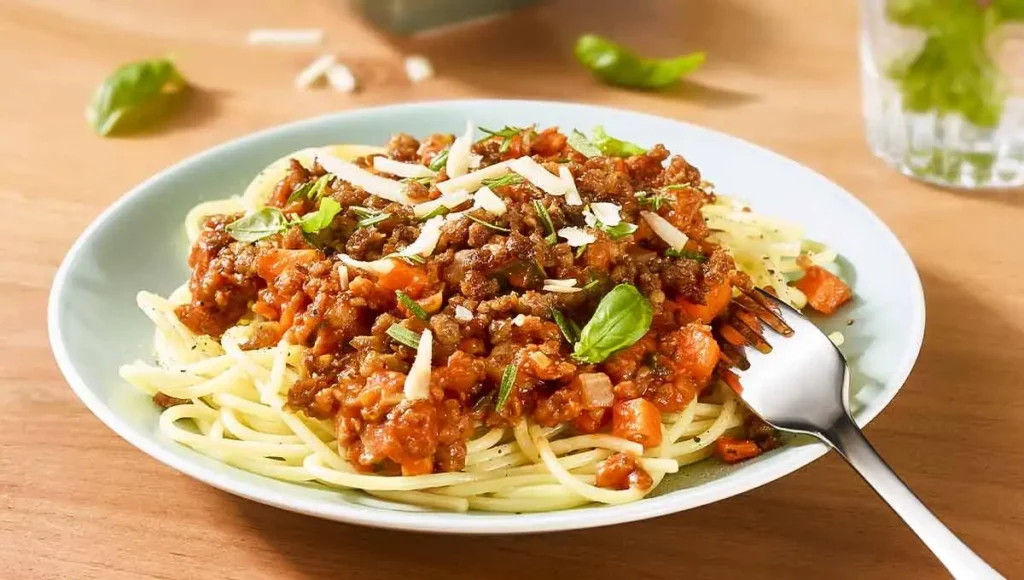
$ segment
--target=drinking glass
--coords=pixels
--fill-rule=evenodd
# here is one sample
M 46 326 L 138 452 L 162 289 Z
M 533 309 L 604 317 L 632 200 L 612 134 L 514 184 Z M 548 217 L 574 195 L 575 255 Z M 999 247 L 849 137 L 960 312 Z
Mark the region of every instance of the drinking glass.
M 1000 188 L 1024 186 L 1024 0 L 861 0 L 862 24 L 860 44 L 864 112 L 868 141 L 875 154 L 903 173 L 942 186 L 958 188 Z

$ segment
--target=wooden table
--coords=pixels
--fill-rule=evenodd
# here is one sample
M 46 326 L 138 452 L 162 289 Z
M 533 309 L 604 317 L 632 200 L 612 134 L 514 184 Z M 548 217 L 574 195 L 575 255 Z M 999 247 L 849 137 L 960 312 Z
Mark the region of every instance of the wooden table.
M 875 443 L 918 494 L 962 537 L 1008 576 L 1024 576 L 1024 355 L 1024 279 L 1020 247 L 1024 193 L 958 193 L 937 190 L 906 180 L 872 157 L 864 143 L 858 78 L 856 4 L 807 0 L 553 1 L 505 18 L 414 40 L 393 39 L 363 23 L 340 2 L 220 2 L 5 0 L 0 6 L 0 197 L 6 218 L 0 233 L 0 507 L 0 577 L 18 579 L 236 578 L 246 580 L 293 578 L 549 578 L 551 570 L 597 578 L 727 578 L 736 577 L 927 578 L 943 576 L 935 560 L 839 459 L 831 455 L 776 483 L 728 501 L 656 520 L 602 529 L 529 537 L 454 537 L 415 535 L 326 522 L 252 503 L 206 486 L 157 463 L 118 438 L 88 412 L 67 387 L 50 355 L 45 328 L 46 297 L 53 273 L 73 240 L 102 209 L 134 184 L 186 156 L 260 128 L 324 113 L 399 101 L 478 96 L 558 99 L 613 105 L 695 122 L 763 144 L 830 177 L 866 202 L 900 236 L 919 268 L 927 294 L 928 328 L 919 363 L 900 395 L 867 431 Z M 163 131 L 135 139 L 103 140 L 91 134 L 81 114 L 94 86 L 118 64 L 134 58 L 173 54 L 200 91 L 188 110 Z M 599 86 L 573 63 L 571 42 L 583 31 L 604 32 L 656 55 L 706 48 L 711 60 L 685 87 L 666 94 L 640 94 Z M 354 70 L 363 88 L 355 95 L 294 91 L 291 79 L 316 51 L 248 47 L 243 40 L 248 29 L 264 27 L 323 27 L 330 45 Z M 433 59 L 439 77 L 414 88 L 405 79 L 400 59 L 413 50 Z

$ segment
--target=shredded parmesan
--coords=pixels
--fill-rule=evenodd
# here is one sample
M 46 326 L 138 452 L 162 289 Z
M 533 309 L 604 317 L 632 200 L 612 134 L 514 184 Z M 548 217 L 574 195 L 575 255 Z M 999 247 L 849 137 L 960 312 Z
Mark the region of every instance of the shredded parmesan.
M 621 207 L 613 203 L 603 202 L 589 204 L 590 212 L 584 217 L 590 227 L 596 227 L 596 223 L 590 223 L 590 214 L 604 225 L 609 227 L 613 227 L 623 222 L 620 215 Z
M 565 240 L 572 247 L 580 247 L 596 241 L 596 237 L 582 228 L 574 227 L 566 227 L 558 230 L 557 235 Z
M 373 165 L 375 170 L 388 173 L 405 178 L 414 178 L 433 177 L 437 174 L 429 168 L 419 163 L 404 163 L 381 156 L 376 156 L 373 160 Z
M 394 267 L 394 261 L 390 258 L 383 258 L 369 262 L 356 260 L 345 254 L 339 254 L 339 259 L 347 266 L 359 270 L 367 271 L 379 275 L 383 275 L 389 273 Z
M 459 190 L 449 193 L 444 193 L 436 199 L 424 202 L 417 205 L 412 209 L 416 217 L 423 217 L 443 206 L 451 210 L 472 199 L 472 195 L 463 190 Z
M 573 278 L 569 279 L 545 279 L 543 282 L 544 285 L 548 285 L 570 287 L 577 285 L 577 280 Z
M 542 290 L 555 293 L 575 293 L 581 291 L 581 289 L 576 287 L 571 287 L 559 285 L 545 285 Z
M 526 316 L 523 314 L 519 314 L 512 319 L 512 324 L 516 326 L 522 327 L 526 320 Z
M 414 361 L 404 382 L 404 397 L 409 400 L 428 399 L 430 392 L 430 379 L 432 352 L 432 332 L 427 328 L 420 337 Z
M 511 166 L 512 170 L 546 193 L 558 196 L 565 195 L 567 188 L 566 183 L 560 178 L 552 174 L 545 168 L 529 157 L 521 157 L 512 161 Z
M 419 237 L 398 253 L 402 256 L 430 256 L 433 252 L 440 238 L 441 232 L 441 228 L 445 222 L 444 216 L 435 216 L 424 223 L 421 227 Z
M 307 89 L 311 87 L 322 79 L 326 73 L 336 62 L 335 56 L 327 54 L 319 57 L 304 68 L 295 78 L 295 87 L 302 89 Z
M 449 149 L 448 157 L 446 163 L 446 171 L 449 177 L 454 178 L 462 176 L 468 172 L 473 140 L 474 127 L 471 122 L 467 121 L 465 133 L 456 139 Z
M 481 164 L 483 159 L 482 155 L 472 154 L 469 160 L 469 168 L 475 170 L 479 168 Z
M 471 311 L 463 306 L 457 305 L 455 308 L 454 317 L 456 321 L 463 322 L 469 322 L 473 320 L 473 315 Z
M 370 193 L 384 199 L 405 205 L 416 205 L 415 201 L 411 200 L 404 192 L 402 183 L 373 174 L 347 161 L 320 151 L 316 156 L 316 160 L 325 170 L 341 179 Z
M 249 44 L 256 45 L 312 45 L 319 44 L 323 41 L 324 35 L 323 30 L 317 29 L 254 29 L 249 32 L 247 40 Z
M 356 79 L 350 69 L 346 66 L 340 63 L 336 63 L 327 69 L 326 74 L 328 84 L 336 91 L 340 92 L 351 93 L 355 91 L 357 87 Z
M 437 184 L 437 189 L 443 193 L 450 193 L 457 190 L 475 191 L 482 186 L 484 180 L 497 178 L 502 176 L 510 171 L 511 160 L 506 160 L 458 177 L 448 179 Z
M 504 201 L 487 186 L 482 186 L 475 194 L 475 202 L 474 207 L 478 207 L 483 209 L 489 213 L 500 216 L 507 212 L 507 207 Z
M 339 277 L 339 284 L 342 291 L 348 290 L 349 284 L 349 278 L 348 267 L 343 263 L 339 264 L 337 268 Z
M 678 250 L 683 250 L 688 238 L 685 234 L 659 215 L 648 211 L 643 211 L 641 216 L 656 234 L 660 237 L 673 249 Z
M 404 59 L 404 67 L 408 78 L 414 83 L 418 83 L 434 76 L 434 70 L 432 64 L 427 58 L 420 55 L 412 55 Z
M 559 165 L 559 173 L 560 177 L 566 186 L 565 202 L 570 206 L 577 205 L 582 205 L 583 201 L 578 192 L 575 181 L 569 168 L 564 165 Z

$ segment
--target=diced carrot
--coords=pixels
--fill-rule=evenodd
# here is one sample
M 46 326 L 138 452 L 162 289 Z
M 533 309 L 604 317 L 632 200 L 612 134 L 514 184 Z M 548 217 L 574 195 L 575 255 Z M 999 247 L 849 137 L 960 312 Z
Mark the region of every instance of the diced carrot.
M 278 318 L 279 312 L 271 305 L 261 300 L 259 300 L 254 303 L 252 309 L 254 313 L 260 315 L 269 320 L 274 320 Z
M 306 295 L 300 292 L 292 297 L 282 310 L 280 320 L 282 330 L 288 329 L 293 325 L 296 315 L 305 307 Z
M 705 298 L 705 304 L 697 304 L 683 300 L 678 300 L 684 313 L 694 320 L 709 323 L 728 306 L 732 298 L 732 289 L 729 281 L 726 281 L 721 284 L 710 288 Z
M 852 291 L 842 280 L 824 268 L 813 265 L 806 269 L 804 277 L 796 282 L 795 286 L 807 296 L 808 304 L 815 310 L 827 315 L 833 314 L 839 307 L 852 298 Z
M 595 433 L 599 431 L 603 425 L 606 417 L 606 413 L 607 409 L 601 408 L 599 409 L 583 410 L 579 416 L 572 421 L 572 425 L 577 432 L 584 433 Z
M 761 450 L 758 446 L 755 441 L 747 439 L 738 439 L 726 436 L 723 436 L 715 441 L 715 453 L 719 458 L 728 463 L 733 463 L 754 457 L 760 454 Z
M 403 476 L 422 475 L 432 473 L 433 469 L 433 461 L 431 457 L 424 457 L 426 458 L 410 459 L 401 463 L 401 471 Z
M 270 283 L 286 269 L 291 266 L 299 264 L 308 264 L 314 261 L 318 258 L 319 252 L 313 249 L 299 250 L 291 250 L 277 249 L 268 252 L 257 259 L 257 271 L 261 278 Z
M 428 278 L 426 273 L 423 269 L 412 266 L 400 260 L 393 260 L 394 266 L 389 272 L 380 276 L 377 281 L 379 287 L 392 291 L 401 290 L 414 298 L 419 298 L 428 282 Z
M 672 360 L 677 368 L 699 382 L 706 381 L 713 373 L 721 355 L 720 347 L 712 335 L 710 327 L 697 323 L 691 323 L 678 330 L 671 333 L 664 340 L 665 344 L 671 347 Z
M 661 419 L 660 411 L 653 403 L 641 397 L 629 400 L 616 402 L 613 407 L 612 426 L 612 435 L 639 443 L 646 448 L 656 447 L 662 442 Z

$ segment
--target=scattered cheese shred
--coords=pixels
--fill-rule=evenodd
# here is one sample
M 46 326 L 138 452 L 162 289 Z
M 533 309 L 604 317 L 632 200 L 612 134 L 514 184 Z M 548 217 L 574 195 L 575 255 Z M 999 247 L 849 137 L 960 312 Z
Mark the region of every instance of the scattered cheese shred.
M 557 231 L 557 235 L 565 240 L 572 247 L 580 247 L 596 241 L 596 237 L 582 228 L 576 227 L 566 227 Z
M 409 163 L 401 162 L 381 156 L 376 156 L 373 160 L 373 165 L 375 170 L 388 173 L 405 178 L 416 178 L 433 177 L 437 174 L 429 168 L 419 163 Z
M 564 165 L 559 165 L 559 173 L 560 177 L 566 186 L 566 191 L 565 198 L 567 205 L 583 205 L 583 201 L 578 192 L 575 181 L 569 168 Z
M 552 174 L 545 168 L 529 157 L 521 157 L 512 161 L 510 166 L 512 170 L 543 191 L 551 195 L 561 196 L 566 194 L 568 188 L 564 180 Z
M 659 215 L 648 211 L 643 211 L 641 216 L 656 234 L 660 237 L 674 250 L 683 250 L 688 238 L 685 234 Z
M 326 171 L 351 184 L 361 188 L 370 193 L 387 200 L 410 206 L 417 204 L 412 200 L 403 192 L 404 186 L 401 182 L 384 178 L 369 172 L 349 162 L 324 152 L 319 152 L 316 156 L 316 160 Z
M 511 321 L 513 325 L 521 327 L 523 326 L 526 320 L 526 316 L 523 314 L 519 314 L 514 317 Z
M 479 168 L 481 164 L 483 159 L 482 155 L 472 154 L 469 161 L 469 168 L 475 170 Z
M 576 287 L 570 287 L 558 285 L 546 285 L 541 288 L 545 291 L 556 293 L 575 293 L 581 291 L 581 289 Z
M 487 186 L 482 186 L 475 194 L 475 203 L 474 207 L 478 207 L 483 209 L 489 213 L 500 216 L 507 212 L 507 206 L 504 201 Z
M 423 217 L 443 206 L 451 210 L 459 206 L 472 199 L 472 195 L 464 190 L 457 190 L 450 193 L 444 193 L 436 199 L 424 202 L 417 205 L 413 208 L 414 215 L 419 218 Z
M 837 331 L 828 334 L 829 340 L 837 347 L 842 346 L 845 342 L 845 336 L 841 332 Z
M 328 84 L 336 91 L 340 92 L 351 93 L 355 91 L 357 87 L 356 79 L 350 69 L 346 66 L 339 63 L 334 63 L 325 73 L 327 78 Z
M 432 254 L 440 238 L 441 232 L 441 228 L 445 222 L 444 216 L 436 216 L 426 221 L 421 227 L 419 237 L 398 253 L 402 256 L 414 256 L 418 255 L 426 257 Z
M 414 83 L 418 83 L 434 76 L 434 70 L 432 64 L 426 57 L 419 55 L 412 55 L 404 59 L 404 67 L 408 78 Z
M 471 149 L 473 142 L 474 127 L 471 122 L 467 121 L 465 133 L 456 139 L 449 149 L 448 157 L 446 163 L 446 171 L 450 179 L 466 175 L 469 169 L 470 158 L 472 154 Z
M 295 87 L 302 89 L 308 89 L 321 80 L 329 69 L 336 63 L 336 59 L 334 55 L 325 54 L 317 58 L 304 68 L 295 78 Z
M 497 178 L 502 176 L 510 171 L 511 160 L 507 160 L 478 170 L 477 171 L 446 180 L 438 183 L 436 187 L 443 193 L 450 193 L 458 190 L 475 191 L 482 186 L 484 180 Z
M 606 202 L 597 202 L 589 205 L 590 213 L 605 226 L 612 227 L 616 226 L 622 222 L 620 213 L 621 209 L 617 204 Z M 587 224 L 594 228 L 597 224 L 590 224 L 588 220 Z M 586 219 L 590 216 L 585 216 Z
M 339 254 L 339 259 L 347 266 L 359 270 L 367 271 L 379 275 L 383 275 L 389 273 L 394 267 L 394 261 L 390 258 L 384 258 L 369 262 L 357 260 L 345 254 Z
M 430 382 L 432 351 L 432 332 L 427 328 L 420 337 L 414 361 L 405 380 L 403 390 L 406 400 L 418 400 L 428 398 L 430 393 Z
M 577 284 L 577 280 L 573 278 L 574 279 L 545 279 L 542 283 L 546 286 L 550 285 L 555 286 L 572 287 Z
M 324 35 L 323 30 L 317 29 L 253 29 L 248 34 L 247 40 L 249 44 L 256 45 L 314 45 L 319 44 L 323 41 Z

